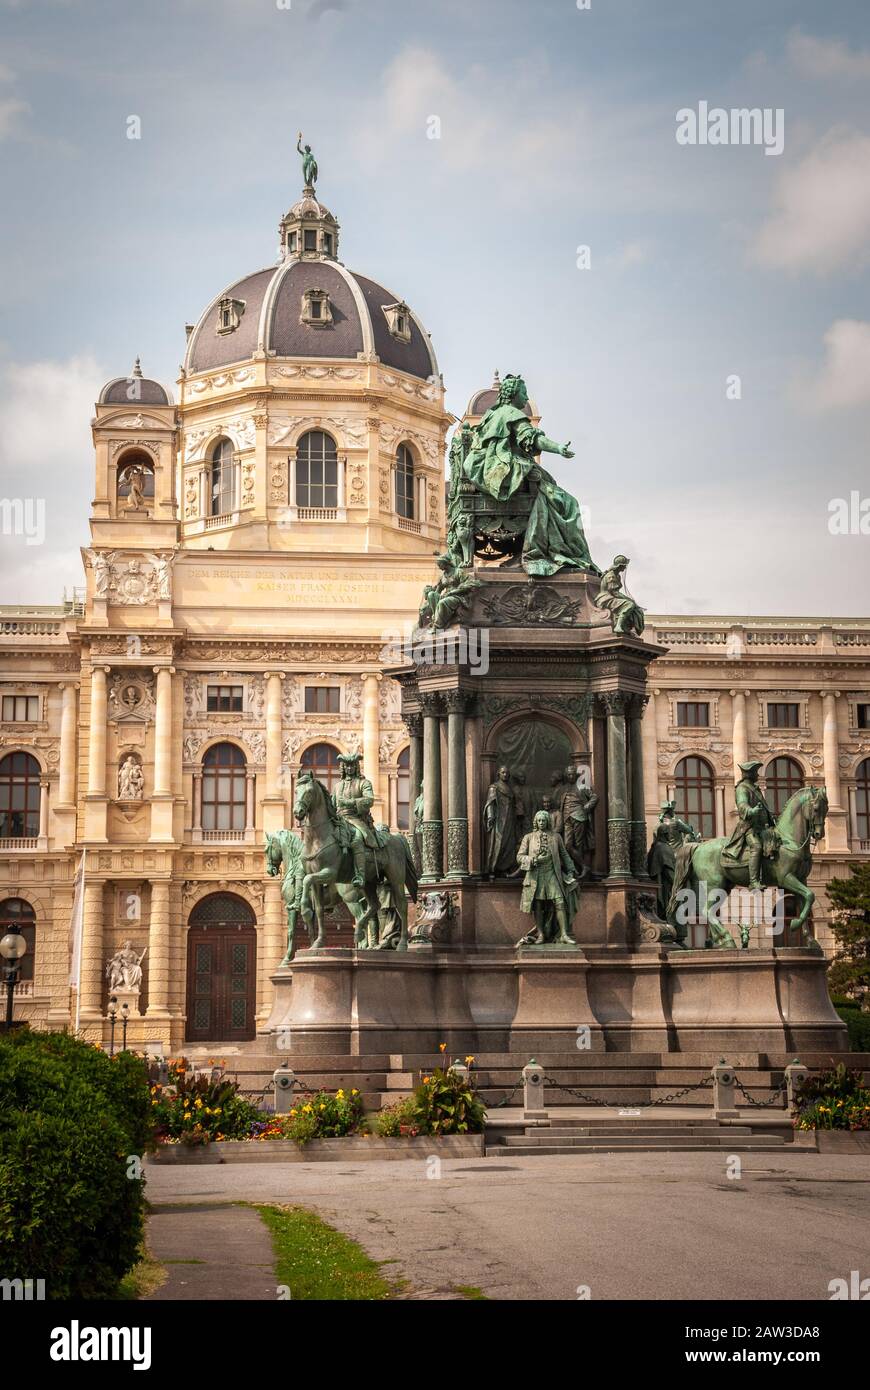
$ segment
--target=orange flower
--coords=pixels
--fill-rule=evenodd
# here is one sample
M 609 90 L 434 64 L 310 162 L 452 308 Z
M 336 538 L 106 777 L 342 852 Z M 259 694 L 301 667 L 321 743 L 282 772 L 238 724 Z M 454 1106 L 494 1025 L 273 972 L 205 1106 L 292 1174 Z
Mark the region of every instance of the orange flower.
M 446 1043 L 441 1042 L 443 1043 L 439 1043 L 439 1049 L 443 1054 L 446 1050 Z

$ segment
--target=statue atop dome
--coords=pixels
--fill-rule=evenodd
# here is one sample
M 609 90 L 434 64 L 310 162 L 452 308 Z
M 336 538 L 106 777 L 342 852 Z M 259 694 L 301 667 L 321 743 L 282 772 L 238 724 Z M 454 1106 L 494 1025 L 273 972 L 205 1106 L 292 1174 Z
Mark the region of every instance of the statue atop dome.
M 306 188 L 313 191 L 318 175 L 318 168 L 316 160 L 308 143 L 302 148 L 302 132 L 298 131 L 297 150 L 302 157 L 304 182 Z

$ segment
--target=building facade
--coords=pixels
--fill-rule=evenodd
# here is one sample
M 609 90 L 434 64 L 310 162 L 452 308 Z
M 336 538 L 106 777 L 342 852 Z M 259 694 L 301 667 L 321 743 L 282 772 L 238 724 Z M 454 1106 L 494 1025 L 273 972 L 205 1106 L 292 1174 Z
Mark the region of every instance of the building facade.
M 409 823 L 409 739 L 399 714 L 399 686 L 384 677 L 384 647 L 412 625 L 444 537 L 446 413 L 443 384 L 429 336 L 405 301 L 339 261 L 339 223 L 308 187 L 281 221 L 278 265 L 247 275 L 219 294 L 190 329 L 177 397 L 136 368 L 102 388 L 92 421 L 95 479 L 83 598 L 56 608 L 0 609 L 0 921 L 29 940 L 15 1012 L 40 1026 L 78 1026 L 91 1039 L 108 1036 L 106 962 L 128 940 L 142 954 L 142 987 L 130 1023 L 130 1041 L 181 1045 L 249 1042 L 271 1011 L 270 973 L 284 951 L 284 913 L 278 880 L 264 875 L 263 835 L 290 823 L 296 776 L 309 765 L 329 784 L 338 776 L 337 754 L 359 748 L 375 792 L 374 817 L 403 830 Z M 735 768 L 750 755 L 762 758 L 768 795 L 778 806 L 803 781 L 826 782 L 831 810 L 814 872 L 816 935 L 829 946 L 824 882 L 870 851 L 870 620 L 650 618 L 647 635 L 668 650 L 653 666 L 643 737 L 650 831 L 667 795 L 704 835 L 726 833 L 732 823 Z M 70 989 L 70 928 L 80 871 L 83 923 L 80 992 Z M 468 415 L 477 416 L 489 400 L 486 392 L 474 396 Z

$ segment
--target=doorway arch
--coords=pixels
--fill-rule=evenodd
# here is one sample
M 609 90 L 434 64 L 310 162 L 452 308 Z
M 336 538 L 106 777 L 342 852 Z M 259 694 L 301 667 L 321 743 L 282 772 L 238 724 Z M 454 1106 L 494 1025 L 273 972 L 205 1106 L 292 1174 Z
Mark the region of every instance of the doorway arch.
M 236 894 L 217 892 L 201 898 L 190 912 L 187 954 L 187 1014 L 186 1037 L 190 1042 L 245 1041 L 255 1038 L 256 972 L 256 918 L 250 905 Z

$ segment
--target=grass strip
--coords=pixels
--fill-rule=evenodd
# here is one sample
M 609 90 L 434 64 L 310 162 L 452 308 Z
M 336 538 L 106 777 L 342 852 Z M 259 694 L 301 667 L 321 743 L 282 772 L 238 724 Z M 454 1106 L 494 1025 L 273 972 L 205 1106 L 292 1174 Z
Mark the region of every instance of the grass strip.
M 271 1235 L 275 1254 L 277 1284 L 289 1286 L 291 1299 L 295 1301 L 370 1301 L 385 1300 L 394 1296 L 397 1287 L 384 1279 L 380 1263 L 371 1259 L 357 1243 L 322 1220 L 316 1213 L 298 1206 L 268 1205 L 255 1204 Z

